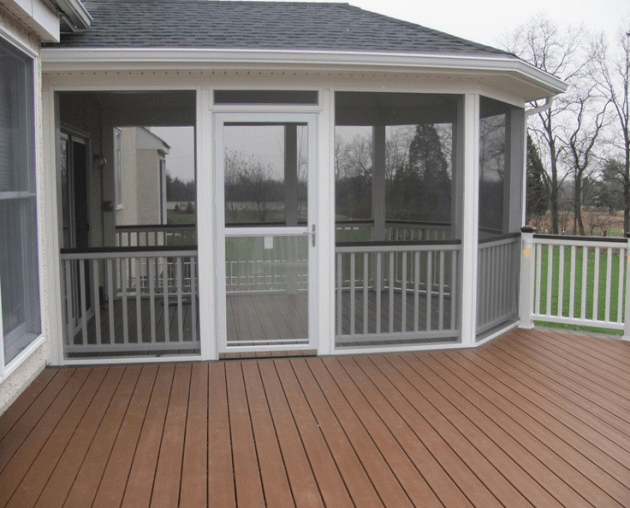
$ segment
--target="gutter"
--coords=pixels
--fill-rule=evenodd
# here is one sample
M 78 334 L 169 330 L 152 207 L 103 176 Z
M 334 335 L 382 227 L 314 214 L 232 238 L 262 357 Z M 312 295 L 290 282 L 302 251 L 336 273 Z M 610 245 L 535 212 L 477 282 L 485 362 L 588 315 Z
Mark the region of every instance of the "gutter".
M 531 108 L 525 111 L 526 117 L 528 117 L 534 114 L 549 110 L 553 102 L 553 96 L 547 96 L 546 99 L 545 104 L 542 105 L 537 107 Z
M 274 65 L 303 66 L 311 68 L 373 69 L 435 72 L 448 71 L 491 74 L 496 73 L 505 73 L 546 90 L 545 97 L 564 92 L 567 86 L 563 81 L 517 58 L 491 56 L 435 54 L 385 53 L 345 51 L 269 50 L 190 48 L 122 48 L 116 47 L 64 48 L 51 46 L 42 48 L 43 71 L 113 70 L 146 68 L 157 69 L 183 68 L 205 69 L 223 65 Z
M 92 20 L 91 16 L 80 0 L 47 0 L 52 6 L 58 18 L 64 22 L 73 33 L 90 27 Z

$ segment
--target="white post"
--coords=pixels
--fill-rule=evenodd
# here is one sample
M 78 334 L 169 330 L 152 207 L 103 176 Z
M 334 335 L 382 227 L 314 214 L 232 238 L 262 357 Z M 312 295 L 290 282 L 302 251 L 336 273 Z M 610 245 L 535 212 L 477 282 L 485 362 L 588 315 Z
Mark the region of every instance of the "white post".
M 385 241 L 386 191 L 386 177 L 385 173 L 386 155 L 386 128 L 383 124 L 378 126 L 373 126 L 373 162 L 372 185 L 372 218 L 374 222 L 373 240 L 378 241 Z
M 622 339 L 630 342 L 630 233 L 626 233 L 627 241 L 628 243 L 626 251 L 626 288 L 625 295 L 626 299 L 625 304 L 624 329 L 624 333 Z
M 478 95 L 466 94 L 464 101 L 464 146 L 462 228 L 461 300 L 459 303 L 461 311 L 461 340 L 463 346 L 471 346 L 475 344 L 476 336 L 478 254 L 478 239 L 479 169 L 480 117 L 480 100 Z
M 520 321 L 519 328 L 528 329 L 535 328 L 532 319 L 534 296 L 535 258 L 533 250 L 533 236 L 537 228 L 526 226 L 521 228 L 521 234 L 522 250 L 520 272 L 519 307 L 519 315 Z

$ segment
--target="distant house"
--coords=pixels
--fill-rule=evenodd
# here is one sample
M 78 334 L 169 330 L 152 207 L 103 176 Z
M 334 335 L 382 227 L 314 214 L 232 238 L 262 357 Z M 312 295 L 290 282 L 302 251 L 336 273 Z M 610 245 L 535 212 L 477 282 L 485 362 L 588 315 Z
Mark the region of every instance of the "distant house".
M 566 89 L 561 81 L 500 50 L 343 4 L 316 3 L 114 0 L 0 0 L 0 86 L 0 295 L 2 310 L 0 409 L 45 365 L 215 359 L 223 354 L 286 350 L 315 350 L 318 354 L 473 347 L 518 324 L 520 228 L 523 223 L 525 111 L 528 101 L 551 98 Z M 140 126 L 187 126 L 195 128 L 196 225 L 164 226 L 164 143 Z M 118 241 L 120 224 L 129 228 L 125 242 Z M 131 157 L 136 157 L 137 173 L 126 170 Z

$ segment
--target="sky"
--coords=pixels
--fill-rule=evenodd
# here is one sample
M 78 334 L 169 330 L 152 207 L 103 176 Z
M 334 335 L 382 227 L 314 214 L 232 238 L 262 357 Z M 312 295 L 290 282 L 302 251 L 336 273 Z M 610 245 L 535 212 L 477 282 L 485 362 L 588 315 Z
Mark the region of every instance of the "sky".
M 349 0 L 346 3 L 368 10 L 421 25 L 480 43 L 496 47 L 502 47 L 502 42 L 509 33 L 513 33 L 518 27 L 533 16 L 542 14 L 561 27 L 584 26 L 586 30 L 594 34 L 605 33 L 611 42 L 617 36 L 621 20 L 630 20 L 630 0 L 529 0 L 523 1 L 493 0 Z M 192 128 L 152 128 L 153 132 L 162 137 L 171 147 L 171 153 L 167 158 L 167 168 L 171 174 L 185 180 L 192 179 L 194 164 L 194 145 Z

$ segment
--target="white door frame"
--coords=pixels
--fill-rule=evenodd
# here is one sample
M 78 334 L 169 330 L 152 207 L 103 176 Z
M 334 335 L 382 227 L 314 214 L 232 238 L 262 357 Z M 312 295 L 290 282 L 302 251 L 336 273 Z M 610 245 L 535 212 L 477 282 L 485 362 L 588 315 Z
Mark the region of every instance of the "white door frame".
M 217 300 L 217 332 L 216 337 L 218 352 L 234 352 L 310 349 L 318 349 L 318 266 L 320 243 L 317 239 L 319 228 L 317 224 L 317 166 L 318 141 L 317 122 L 318 117 L 316 113 L 278 112 L 247 112 L 238 112 L 215 113 L 213 129 L 214 133 L 215 187 L 215 201 L 216 234 L 215 251 L 215 288 Z M 228 237 L 247 236 L 287 236 L 302 235 L 309 236 L 308 246 L 308 343 L 297 345 L 272 345 L 242 346 L 228 348 L 226 315 L 227 307 L 225 245 L 226 234 L 225 219 L 224 174 L 224 143 L 223 128 L 226 123 L 246 123 L 256 124 L 275 123 L 306 124 L 308 128 L 308 161 L 307 224 L 303 226 L 287 227 L 259 227 L 233 228 L 238 230 L 227 233 Z

